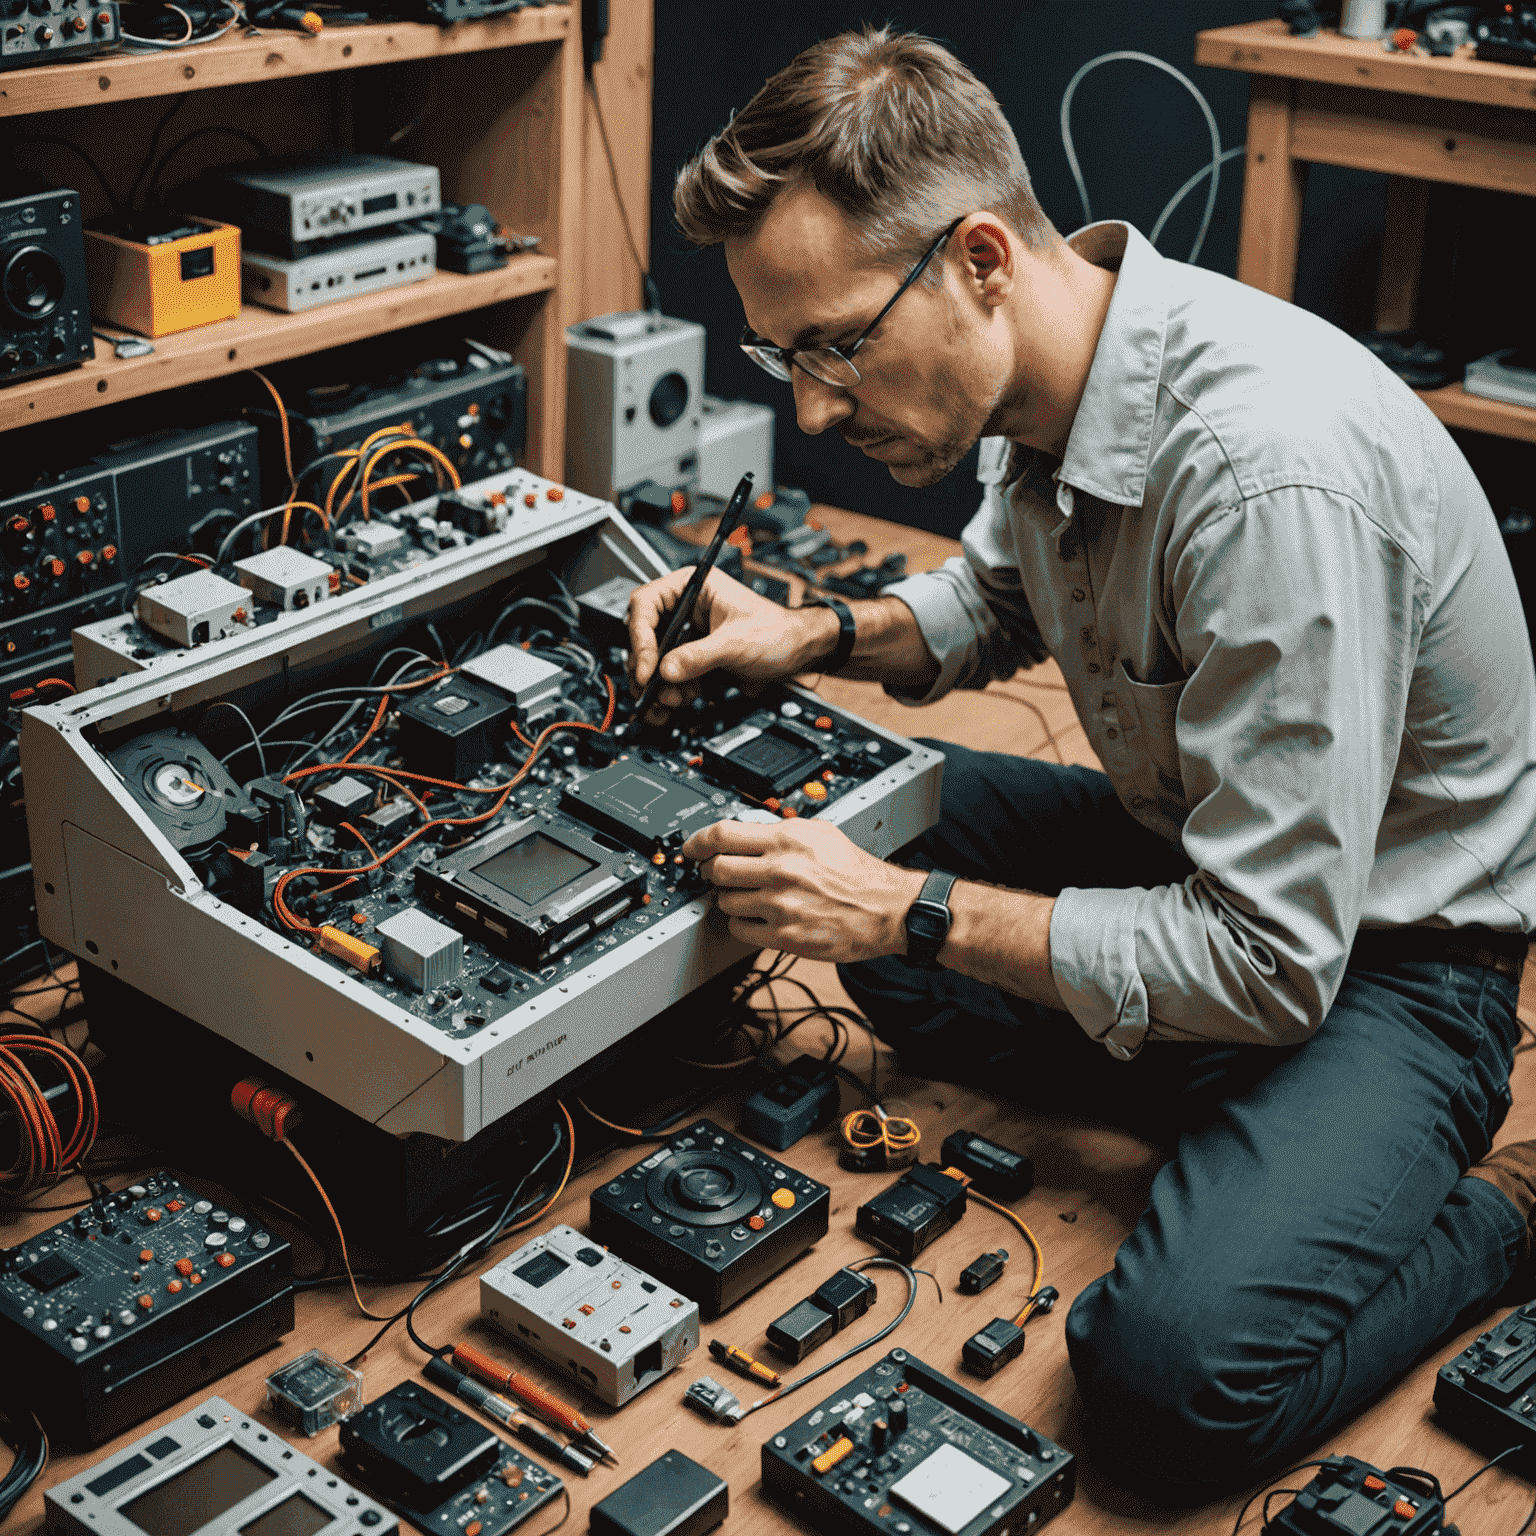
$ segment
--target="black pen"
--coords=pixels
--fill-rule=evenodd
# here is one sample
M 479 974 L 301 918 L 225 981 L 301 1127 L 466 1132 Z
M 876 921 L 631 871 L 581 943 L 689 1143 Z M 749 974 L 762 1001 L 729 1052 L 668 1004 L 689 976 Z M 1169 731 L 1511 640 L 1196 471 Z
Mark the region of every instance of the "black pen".
M 635 704 L 631 719 L 632 724 L 640 726 L 661 685 L 661 661 L 684 640 L 698 598 L 709 573 L 716 563 L 726 540 L 734 529 L 751 495 L 754 477 L 750 471 L 743 475 L 726 506 L 715 532 L 672 613 L 659 645 L 655 668 Z

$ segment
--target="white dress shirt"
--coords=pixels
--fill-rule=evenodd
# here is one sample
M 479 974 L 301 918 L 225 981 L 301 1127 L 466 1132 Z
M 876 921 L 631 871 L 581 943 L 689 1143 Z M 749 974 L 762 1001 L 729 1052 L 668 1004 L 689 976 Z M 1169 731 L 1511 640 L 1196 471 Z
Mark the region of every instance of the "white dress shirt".
M 1063 460 L 1022 447 L 1012 454 L 1005 438 L 982 441 L 983 505 L 963 533 L 963 555 L 887 589 L 910 607 L 941 672 L 925 696 L 889 690 L 914 704 L 1011 674 L 1049 654 L 1059 663 L 1086 734 L 1130 815 L 1181 846 L 1197 870 L 1179 886 L 1062 890 L 1050 923 L 1051 966 L 1065 1003 L 1082 1028 L 1124 1059 L 1151 1037 L 1292 1045 L 1316 1030 L 1335 998 L 1357 929 L 1423 925 L 1529 932 L 1536 917 L 1536 675 L 1514 578 L 1490 505 L 1459 449 L 1426 406 L 1368 351 L 1320 318 L 1236 281 L 1159 256 L 1133 227 L 1101 222 L 1071 237 L 1076 252 L 1119 276 Z M 1030 888 L 1027 850 L 1011 885 Z

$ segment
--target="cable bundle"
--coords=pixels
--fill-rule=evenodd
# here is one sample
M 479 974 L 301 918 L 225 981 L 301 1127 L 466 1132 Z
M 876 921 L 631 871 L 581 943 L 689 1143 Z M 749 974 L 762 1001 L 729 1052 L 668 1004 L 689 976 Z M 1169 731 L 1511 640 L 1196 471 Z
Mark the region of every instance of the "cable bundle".
M 89 1153 L 99 1130 L 99 1109 L 94 1083 L 80 1058 L 66 1046 L 50 1038 L 16 1034 L 0 1036 L 0 1099 L 10 1102 L 20 1131 L 16 1163 L 0 1174 L 0 1191 L 17 1199 L 54 1186 Z M 62 1069 L 78 1107 L 72 1131 L 67 1141 L 43 1089 L 27 1066 L 27 1056 L 50 1061 Z

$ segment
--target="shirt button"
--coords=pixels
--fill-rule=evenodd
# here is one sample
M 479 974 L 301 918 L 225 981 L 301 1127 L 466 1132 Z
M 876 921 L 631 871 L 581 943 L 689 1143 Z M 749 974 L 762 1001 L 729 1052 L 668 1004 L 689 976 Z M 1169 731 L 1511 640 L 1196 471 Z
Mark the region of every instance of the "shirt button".
M 1091 674 L 1097 674 L 1100 670 L 1099 664 L 1095 662 L 1089 662 L 1086 667 L 1087 672 Z
M 1116 740 L 1119 734 L 1117 729 L 1113 727 L 1106 728 L 1105 736 L 1110 740 Z
M 1073 601 L 1080 602 L 1084 601 L 1086 597 L 1085 590 L 1080 587 L 1073 589 L 1071 594 Z

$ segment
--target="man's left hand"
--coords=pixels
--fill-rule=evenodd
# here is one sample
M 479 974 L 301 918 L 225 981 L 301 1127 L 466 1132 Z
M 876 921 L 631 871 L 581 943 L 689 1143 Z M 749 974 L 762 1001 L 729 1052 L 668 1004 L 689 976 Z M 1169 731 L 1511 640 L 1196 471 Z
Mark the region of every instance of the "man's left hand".
M 806 958 L 839 962 L 855 962 L 905 952 L 904 916 L 923 885 L 925 874 L 892 866 L 859 849 L 839 828 L 819 821 L 788 820 L 775 825 L 722 821 L 699 831 L 681 847 L 682 856 L 698 863 L 705 878 L 717 889 L 719 909 L 728 916 L 732 936 L 759 947 L 780 949 Z

